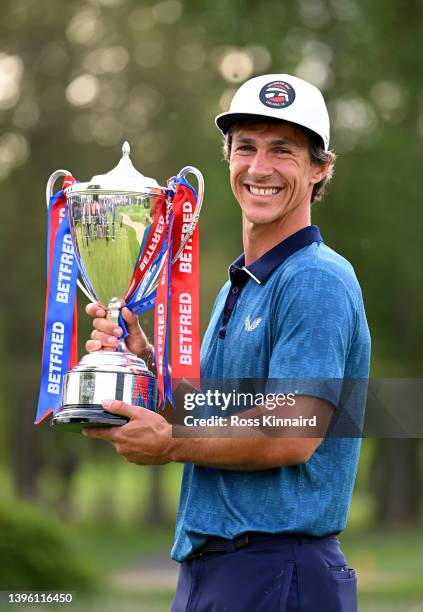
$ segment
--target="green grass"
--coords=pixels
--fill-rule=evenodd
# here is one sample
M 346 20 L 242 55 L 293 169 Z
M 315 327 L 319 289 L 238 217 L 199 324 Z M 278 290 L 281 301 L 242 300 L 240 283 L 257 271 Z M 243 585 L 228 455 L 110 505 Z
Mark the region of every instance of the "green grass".
M 139 255 L 140 245 L 137 240 L 136 232 L 134 228 L 127 226 L 126 229 L 128 240 L 129 248 L 131 256 L 131 260 L 133 263 L 133 267 L 134 267 Z
M 78 243 L 84 267 L 88 277 L 100 302 L 107 304 L 108 300 L 115 296 L 119 297 L 123 296 L 131 278 L 139 249 L 134 228 L 125 225 L 121 228 L 116 224 L 116 240 L 102 238 L 86 240 L 82 239 L 82 232 L 80 224 L 77 228 Z
M 358 577 L 359 595 L 361 604 L 360 609 L 366 612 L 374 611 L 423 612 L 423 554 L 423 531 L 414 529 L 393 531 L 373 531 L 361 533 L 356 533 L 352 530 L 345 533 L 341 538 L 342 546 L 350 565 L 356 569 Z
M 151 223 L 151 217 L 150 213 L 143 211 L 139 211 L 138 209 L 138 211 L 130 213 L 128 213 L 130 217 L 131 220 L 135 222 L 140 222 L 147 226 Z
M 111 447 L 108 459 L 104 455 L 100 461 L 86 463 L 74 479 L 73 488 L 73 514 L 78 522 L 85 522 L 95 516 L 100 524 L 112 520 L 114 524 L 118 523 L 133 528 L 147 521 L 147 501 L 150 497 L 150 489 L 153 479 L 160 477 L 165 506 L 165 512 L 169 519 L 169 524 L 173 524 L 177 506 L 182 470 L 182 466 L 175 463 L 163 466 L 158 471 L 153 468 L 138 466 L 119 460 Z
M 173 528 L 155 528 L 115 526 L 111 524 L 110 528 L 87 521 L 80 529 L 79 533 L 84 543 L 84 547 L 87 557 L 92 558 L 94 563 L 102 565 L 105 574 L 111 574 L 115 571 L 134 567 L 140 563 L 148 565 L 148 560 L 152 558 L 161 558 L 168 561 L 173 540 Z

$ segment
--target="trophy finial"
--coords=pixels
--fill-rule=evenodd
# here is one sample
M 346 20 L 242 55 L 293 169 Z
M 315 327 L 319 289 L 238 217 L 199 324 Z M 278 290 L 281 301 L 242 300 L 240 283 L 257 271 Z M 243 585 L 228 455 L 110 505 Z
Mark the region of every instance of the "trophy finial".
M 130 148 L 128 141 L 125 141 L 122 146 L 122 156 L 117 164 L 113 169 L 106 173 L 93 176 L 89 182 L 76 184 L 78 188 L 73 189 L 72 193 L 81 193 L 88 191 L 92 194 L 94 189 L 97 194 L 102 193 L 110 194 L 111 192 L 122 193 L 135 192 L 142 194 L 147 189 L 150 195 L 152 190 L 157 190 L 157 195 L 162 195 L 164 191 L 159 185 L 155 179 L 144 176 L 135 169 L 129 156 Z

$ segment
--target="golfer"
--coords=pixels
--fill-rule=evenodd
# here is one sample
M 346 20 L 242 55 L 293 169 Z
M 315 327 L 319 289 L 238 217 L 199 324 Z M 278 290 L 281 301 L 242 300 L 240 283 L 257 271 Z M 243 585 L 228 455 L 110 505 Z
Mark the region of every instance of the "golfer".
M 240 86 L 228 111 L 215 118 L 223 135 L 231 188 L 242 212 L 243 253 L 229 266 L 229 279 L 218 294 L 201 348 L 201 376 L 208 379 L 295 380 L 295 413 L 312 423 L 314 416 L 323 426 L 313 435 L 299 433 L 300 427 L 293 427 L 290 435 L 236 435 L 208 437 L 173 437 L 172 427 L 162 415 L 116 401 L 104 401 L 106 410 L 129 418 L 128 424 L 119 428 L 87 430 L 87 435 L 111 441 L 120 455 L 139 465 L 162 464 L 172 461 L 185 463 L 172 557 L 182 564 L 172 612 L 271 612 L 353 612 L 357 610 L 356 577 L 342 553 L 337 535 L 345 528 L 358 462 L 360 438 L 324 436 L 325 428 L 344 410 L 341 399 L 344 382 L 369 377 L 370 338 L 360 288 L 351 265 L 325 243 L 317 226 L 311 224 L 311 204 L 320 199 L 333 171 L 334 155 L 329 148 L 329 117 L 322 93 L 307 81 L 285 74 L 272 74 L 253 78 Z M 96 303 L 86 307 L 95 329 L 85 348 L 90 351 L 115 347 L 122 330 L 105 318 L 106 311 Z M 129 332 L 127 347 L 144 359 L 150 356 L 151 347 L 134 314 L 124 310 Z M 262 406 L 252 406 L 243 413 L 261 417 L 271 407 L 264 401 Z M 337 392 L 328 381 L 340 381 Z

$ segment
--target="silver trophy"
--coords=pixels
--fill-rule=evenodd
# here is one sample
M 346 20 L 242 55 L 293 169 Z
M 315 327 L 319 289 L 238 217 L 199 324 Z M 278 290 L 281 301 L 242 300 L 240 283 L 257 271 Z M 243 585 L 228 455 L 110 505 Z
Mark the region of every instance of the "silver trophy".
M 78 280 L 79 287 L 90 300 L 107 306 L 108 316 L 118 324 L 119 312 L 136 264 L 143 257 L 156 206 L 166 198 L 166 213 L 168 218 L 172 205 L 172 198 L 166 188 L 160 187 L 156 180 L 144 176 L 135 169 L 129 157 L 130 148 L 126 141 L 122 148 L 122 158 L 116 167 L 106 174 L 94 176 L 89 182 L 75 184 L 65 190 L 69 209 L 69 219 L 74 249 L 83 283 Z M 101 403 L 103 399 L 110 398 L 120 399 L 129 404 L 155 409 L 157 405 L 157 390 L 156 379 L 142 359 L 127 351 L 123 340 L 115 351 L 103 350 L 83 356 L 79 363 L 64 376 L 61 409 L 53 418 L 52 425 L 78 430 L 82 427 L 123 425 L 127 420 L 103 410 Z M 192 173 L 196 177 L 198 185 L 196 208 L 187 232 L 172 260 L 172 265 L 176 261 L 194 232 L 200 212 L 204 193 L 204 181 L 201 172 L 194 167 L 186 166 L 179 173 L 180 178 Z M 154 304 L 154 293 L 164 261 L 164 253 L 152 260 L 137 291 L 137 297 Z M 58 170 L 49 177 L 46 196 L 49 203 L 57 179 L 70 173 L 64 170 Z

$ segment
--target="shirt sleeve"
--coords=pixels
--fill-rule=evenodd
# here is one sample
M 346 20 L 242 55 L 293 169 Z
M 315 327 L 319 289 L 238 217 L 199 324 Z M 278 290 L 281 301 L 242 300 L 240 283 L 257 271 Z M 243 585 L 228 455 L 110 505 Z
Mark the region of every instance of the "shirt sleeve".
M 281 392 L 281 386 L 287 391 L 287 386 L 298 395 L 309 395 L 330 401 L 335 407 L 339 403 L 346 363 L 356 325 L 357 309 L 352 291 L 336 273 L 316 268 L 310 268 L 294 275 L 283 284 L 275 297 L 272 318 L 272 349 L 269 368 L 268 392 Z

